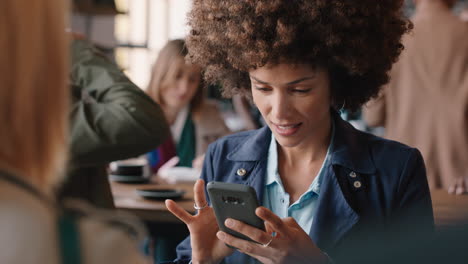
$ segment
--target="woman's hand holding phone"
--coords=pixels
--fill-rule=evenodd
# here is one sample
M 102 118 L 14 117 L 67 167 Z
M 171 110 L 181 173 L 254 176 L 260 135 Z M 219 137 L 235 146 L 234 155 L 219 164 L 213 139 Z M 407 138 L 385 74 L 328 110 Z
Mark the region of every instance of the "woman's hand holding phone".
M 258 217 L 265 221 L 266 232 L 233 219 L 227 219 L 225 225 L 231 229 L 245 235 L 253 240 L 261 244 L 259 244 L 238 238 L 221 231 L 216 234 L 218 238 L 225 243 L 236 248 L 240 251 L 253 257 L 263 263 L 327 263 L 328 257 L 316 246 L 308 235 L 299 225 L 294 219 L 290 217 L 282 219 L 265 207 L 258 207 L 255 212 Z M 268 235 L 274 233 L 275 236 Z
M 227 256 L 233 253 L 233 249 L 228 247 L 216 237 L 216 234 L 219 230 L 213 210 L 210 206 L 203 206 L 207 204 L 207 200 L 205 196 L 204 181 L 199 179 L 194 186 L 194 194 L 195 204 L 199 207 L 204 207 L 205 208 L 198 210 L 198 215 L 192 215 L 184 210 L 184 209 L 171 200 L 166 200 L 165 204 L 169 211 L 186 224 L 190 232 L 192 252 L 192 263 L 219 263 Z

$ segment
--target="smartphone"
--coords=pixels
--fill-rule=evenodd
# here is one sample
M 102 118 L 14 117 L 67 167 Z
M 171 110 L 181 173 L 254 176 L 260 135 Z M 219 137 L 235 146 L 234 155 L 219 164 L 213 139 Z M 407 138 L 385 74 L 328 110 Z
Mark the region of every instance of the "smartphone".
M 214 211 L 218 225 L 221 230 L 234 236 L 240 238 L 250 241 L 254 241 L 244 235 L 226 227 L 224 223 L 227 218 L 235 219 L 262 230 L 265 231 L 264 221 L 255 214 L 255 210 L 259 205 L 255 189 L 247 185 L 231 183 L 217 182 L 212 181 L 207 184 L 207 191 L 210 199 L 211 205 Z

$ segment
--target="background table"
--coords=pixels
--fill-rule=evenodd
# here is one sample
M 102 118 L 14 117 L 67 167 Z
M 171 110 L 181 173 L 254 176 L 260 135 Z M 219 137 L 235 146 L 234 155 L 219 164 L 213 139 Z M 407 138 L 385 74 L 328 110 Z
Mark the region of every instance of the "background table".
M 145 199 L 136 193 L 136 189 L 141 188 L 156 188 L 163 189 L 172 188 L 185 190 L 186 192 L 182 199 L 176 200 L 183 208 L 194 214 L 193 201 L 193 183 L 184 183 L 171 185 L 149 184 L 128 184 L 115 182 L 111 182 L 112 190 L 116 207 L 120 210 L 128 211 L 136 215 L 146 221 L 172 223 L 181 223 L 178 219 L 169 212 L 165 206 L 164 201 L 152 200 Z M 443 228 L 452 226 L 463 223 L 468 224 L 468 195 L 450 195 L 444 190 L 439 189 L 431 191 L 435 221 L 437 228 Z
M 163 200 L 147 199 L 142 197 L 136 193 L 136 189 L 181 189 L 187 191 L 182 198 L 175 201 L 185 209 L 191 213 L 195 213 L 193 206 L 194 205 L 193 198 L 193 183 L 170 184 L 172 185 L 164 184 L 134 184 L 111 182 L 111 187 L 114 199 L 114 203 L 117 209 L 130 212 L 134 214 L 143 220 L 153 222 L 180 223 L 180 221 L 167 210 Z
M 439 189 L 437 190 L 432 190 L 431 193 L 433 207 L 434 211 L 435 223 L 437 228 L 442 228 L 454 226 L 462 224 L 468 224 L 468 194 L 462 195 L 453 195 L 449 194 L 446 190 Z

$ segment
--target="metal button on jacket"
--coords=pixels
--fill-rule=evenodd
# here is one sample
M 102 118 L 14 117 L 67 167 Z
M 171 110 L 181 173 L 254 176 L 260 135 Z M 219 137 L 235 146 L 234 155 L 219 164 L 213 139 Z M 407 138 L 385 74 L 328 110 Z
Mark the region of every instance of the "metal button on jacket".
M 353 170 L 349 175 L 350 177 L 355 178 L 357 176 L 355 172 Z
M 243 168 L 241 168 L 237 170 L 237 175 L 242 177 L 243 176 L 245 175 L 247 171 Z
M 360 181 L 355 181 L 354 184 L 355 189 L 356 188 L 360 188 L 362 185 Z

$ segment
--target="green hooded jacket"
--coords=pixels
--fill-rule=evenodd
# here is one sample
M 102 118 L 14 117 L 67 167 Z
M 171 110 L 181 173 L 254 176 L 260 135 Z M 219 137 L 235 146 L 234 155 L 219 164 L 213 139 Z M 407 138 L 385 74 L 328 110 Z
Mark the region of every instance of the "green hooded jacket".
M 147 152 L 155 148 L 163 142 L 169 134 L 169 129 L 161 108 L 139 88 L 129 80 L 121 70 L 88 42 L 84 40 L 73 40 L 71 47 L 70 85 L 72 92 L 72 104 L 70 116 L 70 158 L 68 171 L 63 184 L 58 192 L 59 198 L 84 198 L 97 207 L 113 207 L 113 201 L 106 170 L 107 164 L 112 161 L 134 157 Z

